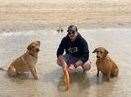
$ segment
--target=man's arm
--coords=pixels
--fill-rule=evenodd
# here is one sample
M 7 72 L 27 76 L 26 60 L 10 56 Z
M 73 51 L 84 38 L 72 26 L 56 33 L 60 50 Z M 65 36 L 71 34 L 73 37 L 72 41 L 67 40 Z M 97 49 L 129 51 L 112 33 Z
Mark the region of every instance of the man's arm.
M 65 41 L 64 40 L 66 39 L 63 38 L 57 50 L 57 58 L 61 55 L 63 55 L 65 46 Z
M 81 57 L 80 56 L 80 60 L 84 63 L 89 59 L 89 52 L 88 45 L 86 41 L 87 40 L 83 40 L 81 44 L 82 50 L 83 52 L 81 53 L 83 53 Z

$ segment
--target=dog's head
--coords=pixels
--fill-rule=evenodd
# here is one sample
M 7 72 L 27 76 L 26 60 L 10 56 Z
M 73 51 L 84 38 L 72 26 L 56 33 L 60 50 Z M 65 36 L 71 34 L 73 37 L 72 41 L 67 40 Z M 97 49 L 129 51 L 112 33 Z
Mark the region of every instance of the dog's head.
M 108 52 L 105 48 L 101 47 L 96 48 L 93 52 L 94 53 L 98 54 L 96 55 L 97 59 L 102 59 L 106 57 L 108 53 Z
M 27 48 L 29 52 L 34 53 L 38 53 L 40 50 L 40 41 L 35 41 L 31 43 Z

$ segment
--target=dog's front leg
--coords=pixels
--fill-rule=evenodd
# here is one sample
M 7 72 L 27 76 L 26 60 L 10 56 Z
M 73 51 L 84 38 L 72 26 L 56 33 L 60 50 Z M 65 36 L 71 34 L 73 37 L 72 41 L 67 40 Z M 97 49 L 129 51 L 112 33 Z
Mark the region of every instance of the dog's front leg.
M 101 71 L 97 70 L 97 77 L 99 77 L 99 72 Z
M 111 73 L 110 71 L 107 75 L 107 81 L 110 81 L 110 77 Z
M 32 68 L 31 71 L 32 74 L 35 80 L 36 79 L 37 81 L 38 78 L 36 70 L 36 68 Z

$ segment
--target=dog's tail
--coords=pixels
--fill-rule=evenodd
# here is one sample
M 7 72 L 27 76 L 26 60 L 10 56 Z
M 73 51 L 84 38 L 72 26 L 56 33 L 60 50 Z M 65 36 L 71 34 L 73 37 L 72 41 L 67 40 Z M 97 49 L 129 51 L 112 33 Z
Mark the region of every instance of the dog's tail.
M 8 70 L 4 70 L 6 69 L 0 67 L 0 70 L 2 71 L 6 71 Z

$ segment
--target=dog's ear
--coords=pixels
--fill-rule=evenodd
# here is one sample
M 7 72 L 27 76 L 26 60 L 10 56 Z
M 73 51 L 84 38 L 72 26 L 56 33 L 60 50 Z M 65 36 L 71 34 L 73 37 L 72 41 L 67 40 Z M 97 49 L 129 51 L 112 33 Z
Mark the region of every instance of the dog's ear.
M 40 41 L 35 41 L 39 44 L 37 45 L 40 45 Z
M 33 45 L 31 44 L 29 45 L 28 45 L 27 49 L 30 51 L 32 47 L 31 45 Z
M 107 56 L 108 52 L 105 48 L 105 56 Z
M 97 51 L 97 47 L 96 49 L 91 53 L 96 53 Z

